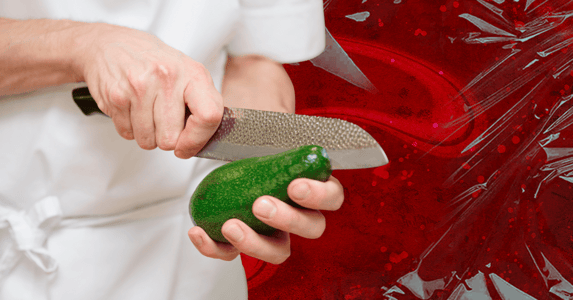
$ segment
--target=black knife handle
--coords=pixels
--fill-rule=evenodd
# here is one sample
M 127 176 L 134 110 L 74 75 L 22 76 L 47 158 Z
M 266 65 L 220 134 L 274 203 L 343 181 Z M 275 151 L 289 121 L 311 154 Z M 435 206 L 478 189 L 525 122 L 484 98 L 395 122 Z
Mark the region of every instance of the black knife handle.
M 97 113 L 105 115 L 99 108 L 97 104 L 91 95 L 87 87 L 83 87 L 81 88 L 77 88 L 72 91 L 72 95 L 73 99 L 78 106 L 85 115 L 88 116 L 92 114 Z
M 91 95 L 87 87 L 83 87 L 81 88 L 77 88 L 72 91 L 72 96 L 74 101 L 84 114 L 87 116 L 94 114 L 101 114 L 105 116 L 108 116 L 102 112 L 99 108 L 96 102 Z M 185 120 L 190 116 L 190 110 L 186 107 Z

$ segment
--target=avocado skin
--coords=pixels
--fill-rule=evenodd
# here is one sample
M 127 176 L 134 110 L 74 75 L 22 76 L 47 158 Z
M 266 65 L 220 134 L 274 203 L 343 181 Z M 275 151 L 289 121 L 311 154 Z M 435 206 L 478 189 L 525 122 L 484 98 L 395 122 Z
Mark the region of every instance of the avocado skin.
M 269 236 L 277 230 L 257 219 L 252 212 L 252 206 L 255 200 L 264 195 L 270 195 L 294 207 L 302 208 L 287 196 L 287 188 L 292 180 L 303 177 L 325 182 L 330 176 L 332 172 L 330 161 L 326 152 L 322 147 L 314 145 L 306 145 L 301 147 L 273 155 L 245 159 L 231 162 L 216 169 L 206 176 L 196 189 L 190 200 L 190 213 L 195 224 L 203 228 L 214 241 L 229 243 L 221 233 L 222 225 L 229 219 L 236 218 L 242 221 L 258 233 Z

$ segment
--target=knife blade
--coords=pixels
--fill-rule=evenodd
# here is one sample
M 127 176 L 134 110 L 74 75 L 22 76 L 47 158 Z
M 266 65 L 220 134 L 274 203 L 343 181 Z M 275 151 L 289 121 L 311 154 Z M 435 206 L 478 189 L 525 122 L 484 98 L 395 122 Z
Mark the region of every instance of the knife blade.
M 367 132 L 357 125 L 340 119 L 237 108 L 225 107 L 220 126 L 204 147 L 195 156 L 205 158 L 229 161 L 275 154 L 306 145 L 312 144 L 321 146 L 326 150 L 331 162 L 332 169 L 359 169 L 376 167 L 388 164 L 388 158 L 376 140 Z M 99 108 L 89 92 L 88 87 L 73 89 L 72 96 L 75 102 L 85 115 L 97 113 L 105 115 Z

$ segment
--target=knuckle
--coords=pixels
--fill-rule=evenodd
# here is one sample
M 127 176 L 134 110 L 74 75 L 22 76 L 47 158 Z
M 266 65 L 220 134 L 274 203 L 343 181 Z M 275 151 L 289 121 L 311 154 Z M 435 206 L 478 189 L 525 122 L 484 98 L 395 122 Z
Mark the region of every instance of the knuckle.
M 169 139 L 158 139 L 157 143 L 157 147 L 161 149 L 162 150 L 169 151 L 174 150 L 176 145 L 176 140 L 175 142 Z
M 210 76 L 209 73 L 208 69 L 201 63 L 194 60 L 190 60 L 189 59 L 188 64 L 193 71 L 193 74 L 198 78 L 196 79 L 202 78 L 206 78 L 206 76 Z
M 200 122 L 201 122 L 207 125 L 215 126 L 219 124 L 223 115 L 223 111 L 222 107 L 219 107 L 219 105 L 211 105 L 203 111 L 197 116 Z
M 129 72 L 127 75 L 127 79 L 136 96 L 141 99 L 145 94 L 147 88 L 149 84 L 147 79 L 145 75 L 137 75 L 133 72 Z
M 154 139 L 150 138 L 142 138 L 138 139 L 138 144 L 140 147 L 141 148 L 145 150 L 152 150 L 156 148 L 157 146 L 157 145 Z
M 209 83 L 213 83 L 213 79 L 208 69 L 202 66 L 201 71 L 201 77 L 204 81 Z
M 152 74 L 157 78 L 164 81 L 168 81 L 172 80 L 176 78 L 178 73 L 177 69 L 174 65 L 168 64 L 158 61 L 152 63 L 151 70 Z
M 298 228 L 301 221 L 301 218 L 299 214 L 297 213 L 291 213 L 288 217 L 288 221 L 286 225 L 285 231 L 290 232 L 295 232 Z
M 175 149 L 177 142 L 177 137 L 169 133 L 164 133 L 162 134 L 158 134 L 158 136 L 156 142 L 158 147 L 162 150 L 170 151 Z
M 130 107 L 130 98 L 126 92 L 124 90 L 120 89 L 114 89 L 116 90 L 111 90 L 109 93 L 109 98 L 110 100 L 113 105 L 121 110 L 126 109 Z M 103 108 L 102 111 L 104 111 Z
M 189 65 L 192 71 L 190 73 L 194 81 L 203 83 L 204 84 L 208 83 L 212 83 L 213 81 L 212 77 L 209 71 L 204 65 L 200 63 L 195 61 L 191 61 Z

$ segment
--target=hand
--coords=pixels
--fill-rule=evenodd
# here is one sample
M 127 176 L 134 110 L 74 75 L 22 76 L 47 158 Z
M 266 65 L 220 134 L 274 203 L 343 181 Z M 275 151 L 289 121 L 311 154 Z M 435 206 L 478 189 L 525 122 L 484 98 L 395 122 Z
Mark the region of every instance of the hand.
M 154 36 L 141 31 L 107 24 L 92 24 L 92 30 L 84 36 L 89 39 L 81 49 L 78 66 L 91 93 L 101 110 L 112 118 L 117 131 L 123 138 L 130 140 L 135 139 L 140 147 L 148 150 L 158 147 L 163 150 L 174 150 L 175 155 L 180 158 L 188 158 L 196 154 L 210 138 L 219 125 L 223 112 L 223 102 L 221 94 L 216 90 L 209 73 L 204 66 L 165 44 Z M 185 125 L 185 106 L 192 112 Z
M 326 225 L 324 215 L 318 210 L 328 210 L 333 211 L 339 209 L 343 202 L 344 198 L 343 188 L 338 180 L 331 176 L 326 182 L 322 182 L 303 178 L 297 179 L 290 183 L 288 190 L 289 198 L 308 209 L 295 208 L 275 198 L 268 196 L 258 198 L 253 205 L 253 212 L 259 220 L 279 230 L 271 237 L 260 235 L 255 232 L 243 222 L 237 219 L 228 220 L 222 227 L 222 233 L 231 244 L 214 242 L 198 225 L 189 230 L 188 235 L 196 247 L 203 255 L 224 260 L 232 260 L 241 253 L 275 264 L 279 264 L 285 261 L 290 255 L 290 233 L 311 239 L 319 238 L 323 234 Z

